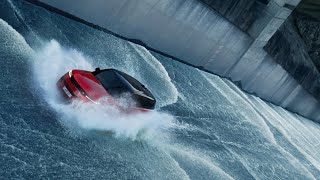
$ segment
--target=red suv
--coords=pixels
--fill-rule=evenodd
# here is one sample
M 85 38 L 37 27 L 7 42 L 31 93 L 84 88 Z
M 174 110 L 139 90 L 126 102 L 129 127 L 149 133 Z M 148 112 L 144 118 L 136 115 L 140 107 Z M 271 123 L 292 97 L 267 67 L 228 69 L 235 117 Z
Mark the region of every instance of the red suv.
M 57 83 L 58 88 L 67 103 L 74 99 L 79 99 L 85 102 L 92 102 L 98 104 L 108 104 L 116 106 L 123 110 L 131 112 L 132 111 L 147 111 L 155 108 L 156 101 L 154 97 L 148 89 L 136 79 L 127 74 L 122 72 L 115 69 L 106 69 L 100 70 L 100 68 L 96 68 L 96 70 L 92 72 L 83 70 L 71 70 L 61 77 Z M 98 100 L 106 96 L 105 101 L 100 101 Z M 122 102 L 123 98 L 127 102 L 125 106 Z

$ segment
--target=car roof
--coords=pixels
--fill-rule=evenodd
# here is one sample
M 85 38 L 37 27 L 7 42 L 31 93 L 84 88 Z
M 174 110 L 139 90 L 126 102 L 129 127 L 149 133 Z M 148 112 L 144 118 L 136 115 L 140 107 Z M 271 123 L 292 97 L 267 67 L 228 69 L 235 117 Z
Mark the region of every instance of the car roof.
M 155 105 L 156 101 L 152 93 L 141 83 L 136 79 L 129 75 L 125 73 L 115 69 L 105 69 L 101 70 L 97 68 L 96 71 L 92 72 L 93 75 L 99 80 L 102 85 L 108 92 L 111 96 L 116 96 L 120 94 L 122 93 L 120 92 L 129 92 L 137 98 L 144 102 L 148 102 L 154 105 Z M 110 73 L 104 75 L 100 73 L 107 72 L 111 72 Z

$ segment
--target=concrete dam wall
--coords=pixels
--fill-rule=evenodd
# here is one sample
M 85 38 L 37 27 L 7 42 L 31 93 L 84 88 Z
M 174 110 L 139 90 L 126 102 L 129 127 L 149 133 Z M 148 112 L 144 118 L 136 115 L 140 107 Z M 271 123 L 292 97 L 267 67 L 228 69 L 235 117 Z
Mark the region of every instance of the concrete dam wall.
M 93 24 L 111 31 L 126 38 L 138 40 L 148 47 L 162 52 L 204 70 L 229 78 L 240 84 L 243 89 L 260 97 L 316 121 L 320 123 L 320 105 L 317 99 L 312 96 L 280 65 L 263 49 L 273 35 L 285 21 L 300 0 L 250 0 L 237 1 L 237 6 L 233 5 L 231 0 L 215 3 L 209 1 L 189 0 L 94 0 L 90 1 L 82 0 L 75 1 L 69 0 L 40 0 L 40 2 L 63 11 Z M 33 2 L 39 4 L 39 0 Z

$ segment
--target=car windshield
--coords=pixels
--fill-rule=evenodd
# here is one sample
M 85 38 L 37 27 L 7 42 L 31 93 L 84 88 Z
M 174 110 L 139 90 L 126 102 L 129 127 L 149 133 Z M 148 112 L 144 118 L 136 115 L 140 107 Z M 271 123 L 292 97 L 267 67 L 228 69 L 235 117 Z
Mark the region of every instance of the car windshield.
M 148 89 L 145 86 L 135 79 L 127 74 L 124 73 L 113 69 L 105 69 L 107 70 L 102 70 L 93 72 L 93 73 L 98 80 L 107 91 L 113 98 L 121 99 L 125 99 L 126 101 L 130 101 L 129 105 L 133 106 L 145 108 L 150 109 L 154 109 L 155 103 L 156 103 L 155 99 Z M 134 102 L 134 105 L 131 103 Z

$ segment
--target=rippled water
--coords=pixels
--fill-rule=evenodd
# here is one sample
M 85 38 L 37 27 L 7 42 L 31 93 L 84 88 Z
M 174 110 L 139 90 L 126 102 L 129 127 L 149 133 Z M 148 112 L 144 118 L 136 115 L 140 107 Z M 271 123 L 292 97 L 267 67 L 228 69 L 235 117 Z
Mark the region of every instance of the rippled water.
M 125 41 L 52 13 L 23 1 L 5 1 L 0 2 L 0 61 L 0 99 L 0 173 L 3 178 L 32 178 L 135 179 L 293 179 L 318 179 L 320 175 L 320 126 L 312 121 L 265 102 L 255 96 L 246 94 L 227 80 L 201 71 L 149 51 L 142 47 Z M 131 116 L 124 115 L 111 108 L 78 103 L 71 105 L 60 104 L 56 99 L 55 82 L 64 73 L 70 69 L 77 68 L 91 70 L 98 66 L 104 68 L 114 68 L 124 71 L 138 79 L 150 89 L 157 99 L 156 112 Z

